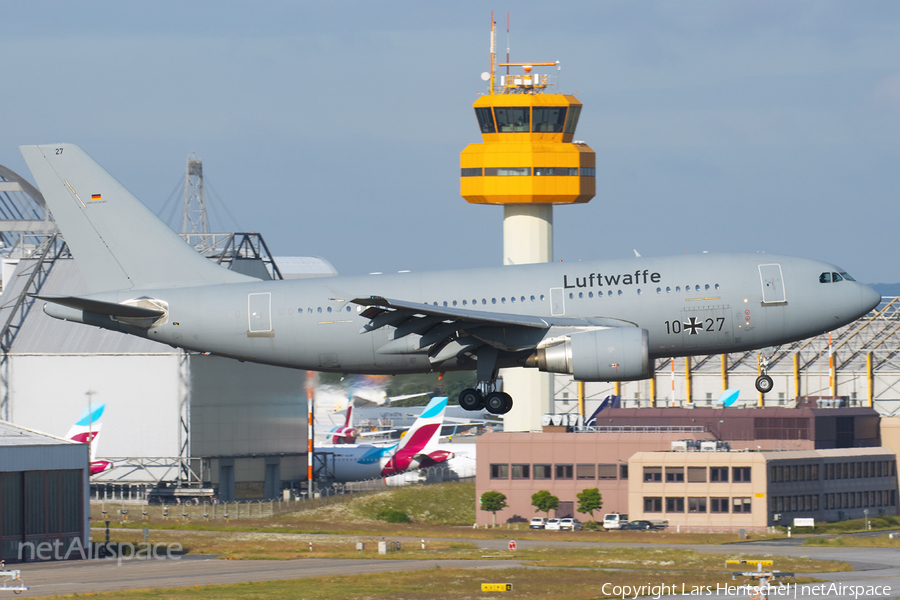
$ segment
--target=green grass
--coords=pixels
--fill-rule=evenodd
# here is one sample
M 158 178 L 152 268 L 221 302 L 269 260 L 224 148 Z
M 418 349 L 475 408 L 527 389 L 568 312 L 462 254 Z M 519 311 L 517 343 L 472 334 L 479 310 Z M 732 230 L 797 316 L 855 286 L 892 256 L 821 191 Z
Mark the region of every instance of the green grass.
M 900 538 L 892 539 L 885 535 L 874 537 L 850 536 L 822 537 L 812 537 L 805 540 L 801 545 L 805 546 L 830 547 L 867 547 L 890 548 L 900 548 Z
M 415 522 L 430 525 L 470 525 L 475 522 L 475 483 L 445 483 L 425 486 L 407 486 L 389 490 L 354 500 L 349 505 L 350 513 L 360 519 L 372 520 L 379 519 L 378 515 L 384 511 L 399 511 L 406 514 Z
M 815 527 L 797 527 L 791 529 L 794 534 L 817 534 L 862 532 L 866 531 L 866 522 L 865 518 L 847 520 L 832 522 L 817 522 Z M 900 516 L 882 515 L 883 516 L 871 517 L 867 520 L 871 530 L 881 530 L 896 529 L 900 528 Z M 786 531 L 787 527 L 779 527 L 780 530 Z

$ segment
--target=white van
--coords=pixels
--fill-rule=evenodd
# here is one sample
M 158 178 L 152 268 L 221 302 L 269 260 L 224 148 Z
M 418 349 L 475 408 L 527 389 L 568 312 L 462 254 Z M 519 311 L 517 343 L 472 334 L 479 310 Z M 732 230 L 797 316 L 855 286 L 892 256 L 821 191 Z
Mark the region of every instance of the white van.
M 604 529 L 608 530 L 615 529 L 619 529 L 621 525 L 628 522 L 628 514 L 612 513 L 604 515 L 603 524 Z

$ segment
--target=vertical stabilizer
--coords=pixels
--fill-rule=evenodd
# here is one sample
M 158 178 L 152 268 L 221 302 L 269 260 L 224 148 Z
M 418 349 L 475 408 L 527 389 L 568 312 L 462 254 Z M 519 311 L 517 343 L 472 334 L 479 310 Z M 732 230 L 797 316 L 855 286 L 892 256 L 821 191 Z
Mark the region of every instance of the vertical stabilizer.
M 432 399 L 412 426 L 403 437 L 396 450 L 382 471 L 382 476 L 402 472 L 417 465 L 416 457 L 429 454 L 437 445 L 448 401 L 447 397 L 437 397 Z
M 249 281 L 255 280 L 217 265 L 200 255 L 80 148 L 70 143 L 19 147 L 49 208 L 73 254 L 91 292 Z

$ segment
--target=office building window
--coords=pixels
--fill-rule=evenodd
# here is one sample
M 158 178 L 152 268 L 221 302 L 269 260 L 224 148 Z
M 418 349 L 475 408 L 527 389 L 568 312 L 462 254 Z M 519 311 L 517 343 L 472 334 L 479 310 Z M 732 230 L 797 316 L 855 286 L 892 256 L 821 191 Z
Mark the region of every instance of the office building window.
M 707 480 L 707 471 L 706 467 L 687 467 L 688 483 L 705 483 Z
M 750 467 L 734 467 L 732 475 L 733 477 L 733 482 L 749 482 L 751 481 L 750 477 L 751 469 Z
M 619 466 L 619 478 L 622 480 L 627 480 L 628 478 L 628 466 L 627 464 L 623 464 Z
M 643 468 L 644 474 L 644 482 L 662 482 L 662 467 L 658 466 L 646 466 Z
M 551 465 L 547 464 L 534 464 L 533 467 L 533 478 L 536 480 L 546 480 L 552 478 L 552 474 Z
M 573 479 L 573 473 L 574 469 L 572 464 L 555 464 L 555 479 Z
M 684 497 L 666 497 L 666 513 L 683 513 L 685 506 Z
M 710 513 L 729 513 L 729 507 L 728 498 L 720 497 L 714 497 L 710 499 Z
M 490 467 L 491 479 L 508 479 L 509 475 L 509 466 L 506 464 L 491 464 Z
M 512 479 L 530 479 L 530 464 L 513 464 L 511 467 Z
M 617 465 L 613 464 L 599 464 L 597 467 L 597 478 L 603 480 L 615 480 L 617 473 Z
M 707 497 L 688 497 L 688 513 L 707 513 Z
M 658 513 L 662 512 L 662 497 L 644 497 L 644 513 Z
M 739 498 L 732 498 L 732 513 L 751 513 L 751 498 L 747 497 L 741 497 Z
M 728 482 L 728 467 L 710 467 L 710 482 Z
M 666 478 L 666 482 L 684 482 L 684 467 L 670 467 L 666 466 L 665 469 Z
M 578 464 L 576 467 L 576 478 L 579 480 L 592 480 L 596 479 L 596 465 L 592 464 Z

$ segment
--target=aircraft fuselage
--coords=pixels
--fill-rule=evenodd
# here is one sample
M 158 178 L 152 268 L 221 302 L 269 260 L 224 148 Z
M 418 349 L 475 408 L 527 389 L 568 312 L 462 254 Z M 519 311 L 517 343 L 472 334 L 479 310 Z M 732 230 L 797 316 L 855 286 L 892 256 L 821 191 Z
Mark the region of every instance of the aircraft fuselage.
M 147 330 L 99 317 L 89 323 L 134 334 L 186 349 L 229 356 L 244 360 L 303 369 L 347 373 L 410 373 L 474 368 L 474 362 L 455 356 L 436 363 L 423 349 L 401 347 L 395 341 L 403 332 L 390 326 L 360 333 L 369 320 L 360 314 L 365 308 L 350 301 L 356 297 L 382 296 L 441 307 L 547 318 L 568 317 L 616 321 L 648 330 L 650 358 L 735 352 L 778 345 L 810 337 L 852 322 L 873 308 L 880 298 L 870 287 L 848 280 L 820 284 L 820 274 L 841 271 L 835 266 L 813 260 L 761 254 L 726 255 L 704 254 L 671 257 L 511 266 L 486 269 L 206 285 L 100 293 L 88 297 L 119 303 L 143 296 L 165 301 L 169 309 L 164 322 Z M 514 339 L 498 359 L 498 366 L 523 365 L 524 354 L 516 352 Z M 499 335 L 496 327 L 491 329 L 492 342 Z

